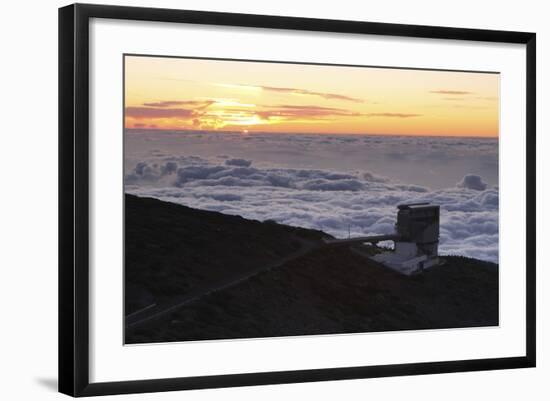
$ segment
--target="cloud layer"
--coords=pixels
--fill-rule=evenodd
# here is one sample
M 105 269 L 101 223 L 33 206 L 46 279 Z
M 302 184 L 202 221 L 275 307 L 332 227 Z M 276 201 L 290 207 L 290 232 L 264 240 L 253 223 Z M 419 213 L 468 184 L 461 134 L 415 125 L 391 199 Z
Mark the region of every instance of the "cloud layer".
M 469 174 L 469 175 L 464 176 L 462 180 L 458 183 L 457 182 L 457 187 L 470 189 L 474 190 L 481 191 L 485 190 L 487 187 L 487 185 L 480 176 L 476 175 Z
M 214 162 L 221 156 L 251 161 L 256 168 L 279 167 L 317 169 L 344 171 L 369 171 L 393 180 L 437 189 L 453 187 L 467 175 L 479 175 L 489 186 L 498 184 L 498 139 L 455 138 L 342 135 L 303 135 L 261 133 L 244 135 L 240 133 L 193 131 L 185 132 L 179 131 L 128 130 L 125 139 L 125 160 L 128 171 L 141 161 L 163 162 L 162 156 L 172 157 L 176 162 L 178 155 L 195 155 Z
M 253 161 L 255 157 L 247 158 L 224 154 L 208 157 L 164 153 L 159 151 L 155 157 L 145 158 L 128 167 L 125 182 L 127 192 L 142 196 L 149 196 L 197 208 L 238 215 L 251 219 L 263 220 L 272 219 L 281 223 L 323 230 L 337 237 L 348 237 L 348 227 L 353 235 L 385 234 L 393 231 L 397 204 L 428 201 L 441 205 L 441 253 L 458 254 L 498 262 L 498 219 L 499 197 L 498 189 L 487 184 L 479 175 L 466 174 L 458 184 L 444 188 L 433 190 L 426 186 L 404 183 L 384 175 L 360 169 L 337 170 L 333 168 L 294 168 L 283 162 L 278 165 Z M 299 141 L 293 146 L 299 149 Z M 301 157 L 298 151 L 295 157 Z

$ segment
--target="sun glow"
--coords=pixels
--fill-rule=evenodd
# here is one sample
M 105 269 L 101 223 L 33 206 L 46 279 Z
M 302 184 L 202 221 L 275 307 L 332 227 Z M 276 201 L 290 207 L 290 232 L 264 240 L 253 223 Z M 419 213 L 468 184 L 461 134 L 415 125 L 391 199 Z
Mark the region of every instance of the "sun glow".
M 499 74 L 356 67 L 348 67 L 290 64 L 126 56 L 125 61 L 125 127 L 147 129 L 215 130 L 220 129 L 242 132 L 243 125 L 249 131 L 348 134 L 360 133 L 412 135 L 465 136 L 497 137 L 499 128 Z

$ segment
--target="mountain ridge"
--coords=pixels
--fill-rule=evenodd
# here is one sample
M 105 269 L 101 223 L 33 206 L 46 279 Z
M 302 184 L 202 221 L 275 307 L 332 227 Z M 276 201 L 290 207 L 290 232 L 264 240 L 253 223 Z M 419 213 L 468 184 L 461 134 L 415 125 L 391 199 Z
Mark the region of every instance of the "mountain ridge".
M 126 290 L 125 302 L 126 316 L 148 308 L 166 309 L 166 305 L 173 305 L 172 309 L 146 319 L 135 325 L 125 325 L 125 343 L 134 343 L 348 333 L 381 331 L 493 326 L 498 324 L 498 265 L 473 259 L 455 256 L 444 256 L 446 264 L 413 277 L 405 277 L 359 254 L 348 247 L 322 247 L 323 232 L 278 224 L 272 221 L 260 222 L 214 212 L 199 210 L 154 199 L 126 195 L 126 262 L 125 266 Z M 191 293 L 196 295 L 178 306 L 175 300 Z M 380 248 L 360 246 L 364 252 L 378 253 Z M 302 252 L 305 243 L 312 247 Z M 232 285 L 215 286 L 225 281 Z M 232 283 L 231 277 L 243 277 Z

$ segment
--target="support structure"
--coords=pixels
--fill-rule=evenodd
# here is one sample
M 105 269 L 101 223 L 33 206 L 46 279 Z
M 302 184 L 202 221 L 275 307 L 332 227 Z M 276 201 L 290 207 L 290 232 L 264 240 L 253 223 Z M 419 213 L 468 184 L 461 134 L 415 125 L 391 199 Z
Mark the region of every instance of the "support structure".
M 376 244 L 383 241 L 394 241 L 394 250 L 380 253 L 371 257 L 375 261 L 379 262 L 392 269 L 406 275 L 410 275 L 440 264 L 440 260 L 438 256 L 440 209 L 439 205 L 434 205 L 427 203 L 416 203 L 399 205 L 394 234 L 369 236 L 346 239 L 331 239 L 325 240 L 326 245 L 337 246 L 367 243 Z

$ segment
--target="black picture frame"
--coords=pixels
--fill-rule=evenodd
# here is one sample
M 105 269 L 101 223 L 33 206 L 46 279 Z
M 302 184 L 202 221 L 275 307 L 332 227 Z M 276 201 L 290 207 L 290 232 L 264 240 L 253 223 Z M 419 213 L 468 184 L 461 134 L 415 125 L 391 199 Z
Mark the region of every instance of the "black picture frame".
M 534 33 L 424 26 L 243 14 L 97 5 L 73 4 L 59 9 L 59 391 L 72 396 L 84 396 L 210 388 L 365 378 L 534 367 L 536 362 L 535 269 L 536 209 L 535 205 L 536 65 L 536 37 Z M 88 72 L 89 50 L 89 22 L 91 18 L 149 21 L 310 31 L 363 34 L 524 44 L 526 48 L 526 129 L 527 159 L 526 272 L 526 355 L 516 357 L 386 365 L 238 374 L 113 382 L 89 383 L 89 268 L 88 264 L 89 250 L 89 141 L 89 83 Z

